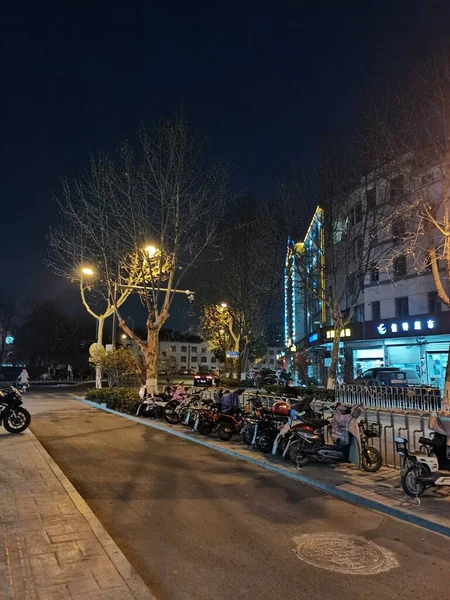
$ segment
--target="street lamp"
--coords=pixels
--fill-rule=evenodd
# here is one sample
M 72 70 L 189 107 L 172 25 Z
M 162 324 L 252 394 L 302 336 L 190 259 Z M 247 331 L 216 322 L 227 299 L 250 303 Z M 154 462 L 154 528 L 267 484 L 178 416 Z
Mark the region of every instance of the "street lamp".
M 121 337 L 122 340 L 126 340 L 128 336 L 126 334 L 122 334 Z
M 88 276 L 92 276 L 95 274 L 94 270 L 90 267 L 86 266 L 81 268 L 81 273 L 84 275 Z
M 220 307 L 224 309 L 228 307 L 227 303 L 223 302 L 220 304 Z
M 154 258 L 158 252 L 158 248 L 156 246 L 152 245 L 149 245 L 144 248 L 144 249 L 147 254 L 149 258 Z

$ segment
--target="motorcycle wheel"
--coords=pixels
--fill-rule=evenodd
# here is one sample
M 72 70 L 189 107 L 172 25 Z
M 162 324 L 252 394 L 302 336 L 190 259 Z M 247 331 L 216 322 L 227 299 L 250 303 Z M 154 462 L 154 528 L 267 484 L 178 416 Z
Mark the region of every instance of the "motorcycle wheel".
M 418 477 L 428 475 L 427 469 L 422 465 L 418 463 L 414 463 L 401 472 L 401 483 L 404 494 L 410 497 L 419 497 L 423 495 L 426 489 L 426 485 L 418 481 Z
M 13 434 L 18 434 L 22 432 L 28 428 L 30 424 L 31 420 L 31 415 L 26 409 L 22 407 L 18 407 L 18 408 L 10 410 L 8 412 L 4 417 L 3 421 L 3 425 L 6 431 Z
M 254 434 L 254 427 L 250 428 L 246 429 L 242 432 L 241 436 L 244 444 L 251 447 Z
M 292 443 L 289 449 L 289 458 L 295 467 L 299 468 L 307 465 L 310 461 L 310 456 L 302 451 L 302 445 L 300 441 L 297 441 Z
M 187 424 L 185 421 L 187 414 L 189 409 L 185 407 L 186 408 L 183 408 L 179 411 L 178 416 L 180 424 L 184 425 L 185 426 L 190 426 L 191 424 L 191 418 L 189 418 L 189 422 Z
M 262 451 L 264 453 L 270 453 L 272 449 L 273 445 L 273 441 L 272 436 L 268 434 L 263 433 L 258 437 L 256 442 L 258 449 Z
M 381 468 L 382 464 L 382 456 L 379 450 L 370 446 L 366 446 L 362 452 L 361 461 L 361 465 L 364 470 L 368 472 L 377 472 Z
M 206 436 L 210 435 L 213 429 L 213 425 L 211 421 L 208 419 L 200 419 L 197 429 L 200 435 Z
M 175 410 L 178 404 L 176 403 L 168 403 L 164 409 L 164 416 L 166 420 L 169 424 L 178 424 L 180 421 L 178 413 Z
M 233 430 L 232 426 L 227 423 L 222 423 L 218 425 L 217 431 L 218 437 L 223 441 L 228 441 L 232 438 Z

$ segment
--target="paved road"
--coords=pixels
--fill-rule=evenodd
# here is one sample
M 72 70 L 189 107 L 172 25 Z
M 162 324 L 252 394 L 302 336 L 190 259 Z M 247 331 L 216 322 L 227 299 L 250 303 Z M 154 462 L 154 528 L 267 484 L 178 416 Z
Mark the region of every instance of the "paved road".
M 432 597 L 448 597 L 448 562 L 450 555 L 450 540 L 377 513 L 358 508 L 284 478 L 172 436 L 74 402 L 64 393 L 50 395 L 30 394 L 26 401 L 33 415 L 32 430 L 82 495 L 159 600 L 247 600 L 251 598 L 270 600 L 286 597 L 324 600 L 349 597 L 360 600 Z M 368 576 L 340 574 L 310 565 L 295 555 L 295 536 L 320 533 L 357 535 L 393 552 L 400 566 L 390 571 Z

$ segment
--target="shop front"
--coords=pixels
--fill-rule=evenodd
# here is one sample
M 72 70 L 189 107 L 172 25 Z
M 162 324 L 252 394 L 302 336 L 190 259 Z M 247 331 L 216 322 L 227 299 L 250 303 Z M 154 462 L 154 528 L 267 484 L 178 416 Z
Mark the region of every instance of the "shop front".
M 397 367 L 404 370 L 413 378 L 413 371 L 417 378 L 417 383 L 443 388 L 450 344 L 450 312 L 444 312 L 437 315 L 417 315 L 403 319 L 388 319 L 378 322 L 364 322 L 364 339 L 354 344 L 353 349 L 354 362 L 355 366 L 354 374 L 355 378 L 358 372 L 358 368 L 362 371 L 378 366 Z

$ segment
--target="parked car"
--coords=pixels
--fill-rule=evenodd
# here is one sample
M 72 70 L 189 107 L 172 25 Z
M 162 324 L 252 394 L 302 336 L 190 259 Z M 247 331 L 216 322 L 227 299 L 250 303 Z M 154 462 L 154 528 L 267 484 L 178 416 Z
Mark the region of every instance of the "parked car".
M 194 376 L 194 386 L 210 386 L 214 385 L 216 376 L 212 371 L 208 370 L 204 370 L 200 369 Z
M 353 380 L 354 385 L 355 384 L 377 386 L 402 387 L 406 387 L 408 384 L 408 380 L 405 371 L 395 367 L 378 367 L 364 371 L 361 376 Z
M 401 369 L 406 373 L 408 384 L 412 386 L 421 386 L 422 382 L 419 376 L 415 370 L 413 369 Z

